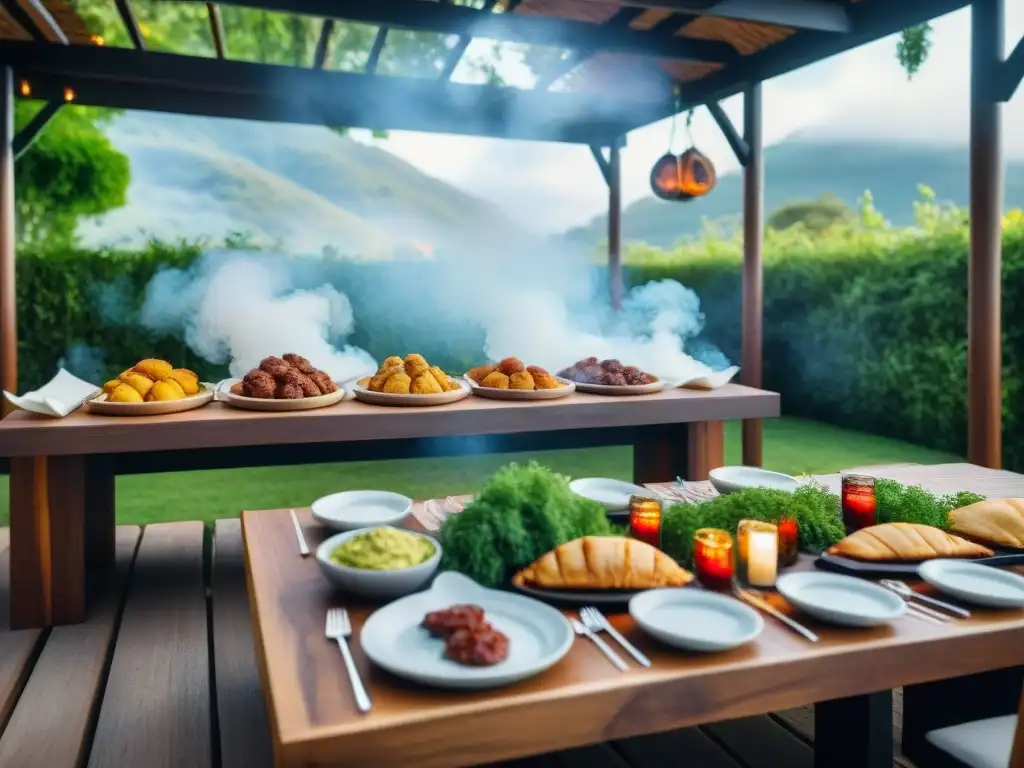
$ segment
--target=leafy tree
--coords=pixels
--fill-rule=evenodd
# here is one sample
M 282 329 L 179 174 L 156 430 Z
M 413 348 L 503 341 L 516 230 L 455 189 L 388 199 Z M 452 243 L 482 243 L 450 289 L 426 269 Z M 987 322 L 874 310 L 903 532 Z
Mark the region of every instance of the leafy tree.
M 17 237 L 21 242 L 32 245 L 68 246 L 74 241 L 79 216 L 100 214 L 123 205 L 130 177 L 128 159 L 114 148 L 100 128 L 111 112 L 79 107 L 63 107 L 45 128 L 32 146 L 15 162 L 15 174 Z M 28 123 L 41 107 L 40 102 L 18 101 L 15 110 L 15 125 L 19 129 Z
M 852 222 L 855 218 L 854 212 L 839 198 L 833 194 L 826 194 L 814 200 L 793 202 L 780 206 L 767 219 L 767 228 L 782 231 L 801 223 L 808 231 L 820 233 L 837 224 Z
M 926 60 L 930 51 L 932 27 L 928 22 L 904 30 L 897 45 L 897 59 L 906 72 L 909 80 L 915 75 Z

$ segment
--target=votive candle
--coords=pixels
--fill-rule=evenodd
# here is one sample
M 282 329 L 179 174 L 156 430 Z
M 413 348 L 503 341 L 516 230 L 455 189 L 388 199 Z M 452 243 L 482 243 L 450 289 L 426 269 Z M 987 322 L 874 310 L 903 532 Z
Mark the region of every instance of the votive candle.
M 797 561 L 799 549 L 799 528 L 796 520 L 792 518 L 786 518 L 779 521 L 777 525 L 777 531 L 778 567 L 782 568 L 792 565 Z
M 777 573 L 778 547 L 778 535 L 777 526 L 767 522 L 755 520 L 744 520 L 739 523 L 737 532 L 739 575 L 740 580 L 751 586 L 766 587 L 774 585 Z
M 848 534 L 852 533 L 863 528 L 875 525 L 877 521 L 876 511 L 875 480 L 872 476 L 854 474 L 842 474 L 841 506 L 844 524 Z
M 629 531 L 631 537 L 649 544 L 657 548 L 661 547 L 661 528 L 662 520 L 661 505 L 657 499 L 635 496 L 631 496 L 629 506 Z
M 711 589 L 726 590 L 731 588 L 734 574 L 733 547 L 733 538 L 726 530 L 703 528 L 695 532 L 693 561 L 695 573 L 700 583 Z

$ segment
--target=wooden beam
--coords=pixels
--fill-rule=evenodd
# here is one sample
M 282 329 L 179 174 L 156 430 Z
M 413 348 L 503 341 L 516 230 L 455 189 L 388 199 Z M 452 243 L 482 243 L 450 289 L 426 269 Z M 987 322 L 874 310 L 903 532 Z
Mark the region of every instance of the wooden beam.
M 591 144 L 590 150 L 607 185 L 611 186 L 611 171 L 608 159 L 601 148 Z
M 971 46 L 970 189 L 970 250 L 968 275 L 968 462 L 982 466 L 999 469 L 1002 460 L 1001 225 L 1003 201 L 1003 166 L 1001 134 L 1001 106 L 991 85 L 1003 61 L 1005 20 L 1003 0 L 975 0 L 972 4 Z
M 648 9 L 664 10 L 752 22 L 773 24 L 801 30 L 809 30 L 836 33 L 847 33 L 851 31 L 851 22 L 844 3 L 827 0 L 774 0 L 767 2 L 760 0 L 624 0 L 624 5 Z M 600 3 L 605 0 L 593 0 Z
M 667 39 L 653 37 L 640 30 L 609 28 L 605 25 L 527 14 L 486 12 L 464 6 L 414 0 L 284 0 L 222 0 L 222 4 L 259 7 L 267 10 L 316 16 L 376 25 L 513 42 L 569 48 L 582 48 L 659 58 L 728 63 L 742 58 L 732 46 L 723 42 L 682 38 Z
M 538 78 L 533 87 L 537 90 L 547 90 L 556 82 L 581 64 L 595 55 L 598 51 L 577 49 L 571 51 L 561 60 L 557 62 L 547 71 Z M 644 9 L 630 9 L 622 8 L 604 25 L 616 28 L 628 28 L 632 21 L 644 13 Z M 655 28 L 661 28 L 663 22 L 648 30 L 648 34 L 653 34 Z
M 223 25 L 218 6 L 212 2 L 207 2 L 206 5 L 212 39 L 217 58 L 222 60 L 226 58 L 225 37 Z
M 744 93 L 744 142 L 746 149 L 746 160 L 743 173 L 743 246 L 742 299 L 741 379 L 744 385 L 760 389 L 763 385 L 763 268 L 762 257 L 764 222 L 763 122 L 762 89 L 760 82 L 748 86 Z M 744 420 L 742 424 L 742 456 L 744 466 L 759 466 L 763 465 L 762 434 L 762 422 L 758 420 Z
M 744 139 L 740 137 L 728 116 L 717 101 L 707 103 L 707 108 L 719 127 L 741 166 L 746 167 L 750 157 L 750 149 Z
M 438 80 L 445 81 L 450 80 L 454 72 L 469 46 L 472 42 L 473 38 L 465 35 L 460 37 L 448 55 L 440 76 Z M 481 13 L 493 13 L 498 0 L 486 0 L 480 10 Z
M 29 123 L 16 133 L 12 143 L 15 160 L 22 156 L 31 146 L 45 127 L 56 114 L 65 102 L 61 100 L 50 100 L 36 114 Z
M 15 231 L 14 151 L 13 144 L 15 139 L 14 120 L 14 74 L 11 68 L 3 66 L 0 70 L 0 389 L 14 393 L 18 393 L 17 320 L 15 282 Z M 0 416 L 6 416 L 14 407 L 4 398 L 0 408 Z
M 370 51 L 364 71 L 367 75 L 376 73 L 383 50 L 386 44 L 389 32 L 388 27 L 380 27 L 376 35 Z
M 114 0 L 120 16 L 135 49 L 141 51 L 146 49 L 145 41 L 142 33 L 131 6 L 129 0 Z
M 34 98 L 61 98 L 65 88 L 74 88 L 76 104 L 307 124 L 352 126 L 380 130 L 429 131 L 520 139 L 606 145 L 623 134 L 622 128 L 640 114 L 665 112 L 665 99 L 643 100 L 584 93 L 549 93 L 487 85 L 436 82 L 416 77 L 386 77 L 199 57 L 98 46 L 62 46 L 12 41 L 0 49 L 0 61 L 11 64 L 19 77 L 32 81 Z
M 1018 42 L 1010 55 L 1001 66 L 997 98 L 1001 102 L 1009 102 L 1024 78 L 1024 36 Z
M 68 40 L 63 30 L 40 0 L 24 0 L 25 4 L 34 12 L 35 18 L 20 4 L 19 0 L 0 0 L 0 4 L 14 20 L 21 27 L 36 41 L 55 41 L 64 45 L 68 45 Z
M 320 33 L 314 54 L 313 69 L 324 69 L 328 61 L 330 51 L 330 47 L 335 25 L 334 19 L 325 19 L 322 24 Z
M 616 142 L 609 147 L 608 166 L 609 205 L 608 222 L 608 265 L 610 296 L 613 309 L 618 310 L 621 306 L 623 291 L 623 280 L 621 258 L 622 231 L 621 227 L 622 215 L 621 180 L 621 155 L 620 144 Z

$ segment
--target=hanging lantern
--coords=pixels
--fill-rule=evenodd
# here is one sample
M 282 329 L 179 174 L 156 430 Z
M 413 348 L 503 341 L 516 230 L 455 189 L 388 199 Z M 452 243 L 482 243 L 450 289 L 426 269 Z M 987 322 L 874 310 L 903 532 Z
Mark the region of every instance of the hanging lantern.
M 717 178 L 714 166 L 710 159 L 693 146 L 679 156 L 678 161 L 680 192 L 692 198 L 701 197 L 707 194 L 714 188 Z
M 693 114 L 692 110 L 687 114 L 686 126 L 690 147 L 680 155 L 673 154 L 671 149 L 675 133 L 675 118 L 679 111 L 678 107 L 673 117 L 668 152 L 657 161 L 652 168 L 650 176 L 650 183 L 652 191 L 657 198 L 668 201 L 685 202 L 705 195 L 714 188 L 717 178 L 714 166 L 710 159 L 694 147 L 690 130 Z M 677 90 L 677 107 L 679 95 Z

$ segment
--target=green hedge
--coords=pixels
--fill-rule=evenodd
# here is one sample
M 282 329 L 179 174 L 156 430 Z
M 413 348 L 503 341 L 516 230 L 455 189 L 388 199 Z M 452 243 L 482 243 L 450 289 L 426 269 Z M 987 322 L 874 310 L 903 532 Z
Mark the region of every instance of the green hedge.
M 966 453 L 966 355 L 967 231 L 961 214 L 955 212 L 927 219 L 917 231 L 854 227 L 816 237 L 797 229 L 767 235 L 765 245 L 765 386 L 783 393 L 783 411 L 961 454 Z M 142 253 L 78 252 L 51 255 L 21 254 L 18 261 L 20 388 L 24 390 L 47 380 L 66 351 L 77 345 L 102 350 L 102 372 L 110 375 L 141 356 L 158 355 L 194 368 L 210 379 L 222 375 L 225 369 L 198 360 L 178 338 L 140 330 L 137 314 L 148 279 L 162 266 L 187 266 L 198 256 L 198 248 L 155 246 Z M 418 350 L 456 370 L 471 366 L 482 355 L 483 335 L 437 324 L 439 313 L 416 287 L 433 280 L 430 262 L 336 262 L 329 279 L 352 299 L 358 330 L 350 341 L 380 358 L 397 350 Z M 655 279 L 674 278 L 697 290 L 708 321 L 705 335 L 734 360 L 739 360 L 741 244 L 709 238 L 667 253 L 639 246 L 629 249 L 627 279 L 633 285 Z M 1024 217 L 1017 213 L 1006 220 L 1003 256 L 1004 298 L 1004 460 L 1008 467 L 1024 468 L 1024 445 L 1016 407 L 1024 337 Z M 392 270 L 402 270 L 404 288 L 379 295 Z M 377 321 L 383 311 L 401 311 L 402 325 Z

